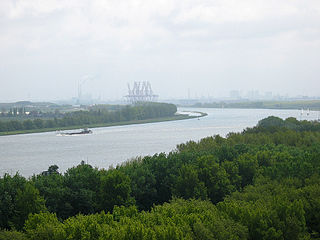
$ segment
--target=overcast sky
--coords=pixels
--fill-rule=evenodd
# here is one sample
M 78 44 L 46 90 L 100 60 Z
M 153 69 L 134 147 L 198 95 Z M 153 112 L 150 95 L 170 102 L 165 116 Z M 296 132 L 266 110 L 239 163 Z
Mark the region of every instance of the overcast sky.
M 33 100 L 49 100 L 66 99 L 76 96 L 78 82 L 87 79 L 83 84 L 83 92 L 104 99 L 120 98 L 127 93 L 127 83 L 131 84 L 135 81 L 150 81 L 153 89 L 162 98 L 186 98 L 190 89 L 191 97 L 209 96 L 218 97 L 228 95 L 230 90 L 248 90 L 271 91 L 282 94 L 320 96 L 320 0 L 136 0 L 0 0 L 0 101 Z

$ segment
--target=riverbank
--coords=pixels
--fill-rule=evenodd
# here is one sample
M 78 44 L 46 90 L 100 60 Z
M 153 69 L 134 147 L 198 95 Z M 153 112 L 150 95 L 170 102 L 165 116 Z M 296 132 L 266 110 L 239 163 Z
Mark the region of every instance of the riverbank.
M 193 112 L 181 112 L 171 117 L 167 117 L 150 119 L 139 120 L 127 121 L 110 123 L 92 124 L 87 125 L 67 126 L 69 127 L 51 128 L 35 129 L 25 130 L 14 131 L 4 132 L 0 132 L 0 136 L 14 135 L 23 134 L 39 133 L 46 132 L 50 132 L 64 130 L 71 130 L 87 128 L 96 128 L 105 127 L 118 126 L 129 125 L 138 124 L 153 123 L 160 122 L 173 121 L 190 119 L 202 117 L 207 116 L 207 114 L 202 112 L 195 112 L 191 111 Z
M 197 103 L 191 106 L 185 106 L 183 107 L 205 108 L 229 108 L 250 109 L 282 109 L 280 110 L 293 109 L 299 110 L 303 109 L 308 110 L 319 111 L 320 109 L 320 100 L 301 100 L 299 101 L 255 101 L 233 102 L 223 102 L 201 103 Z

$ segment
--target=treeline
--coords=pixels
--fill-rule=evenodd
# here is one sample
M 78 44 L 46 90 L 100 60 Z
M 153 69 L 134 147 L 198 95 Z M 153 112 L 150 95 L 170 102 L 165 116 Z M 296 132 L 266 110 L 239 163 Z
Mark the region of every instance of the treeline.
M 218 136 L 208 137 L 197 142 L 191 141 L 178 145 L 176 149 L 167 155 L 163 153 L 132 160 L 108 170 L 94 168 L 84 163 L 69 169 L 64 174 L 58 173 L 58 166 L 50 166 L 47 172 L 26 179 L 17 174 L 13 176 L 6 174 L 0 180 L 0 228 L 7 229 L 0 232 L 0 239 L 182 239 L 320 239 L 320 122 L 300 122 L 290 118 L 285 120 L 273 117 L 262 120 L 254 129 L 247 129 L 241 133 L 231 133 L 225 138 Z
M 252 108 L 265 109 L 263 108 L 270 109 L 301 109 L 320 110 L 320 100 L 303 100 L 299 101 L 253 101 L 231 102 L 223 102 L 201 103 L 197 103 L 193 105 L 193 107 L 212 108 Z
M 7 103 L 0 103 L 0 110 L 2 112 L 8 112 L 11 108 L 11 110 L 16 109 L 21 110 L 21 113 L 23 109 L 27 111 L 30 111 L 36 109 L 42 110 L 46 110 L 53 109 L 53 110 L 57 109 L 66 108 L 66 107 L 70 108 L 72 106 L 70 105 L 59 105 L 54 103 L 48 102 L 39 102 L 21 101 L 17 101 L 19 102 Z
M 176 105 L 164 103 L 143 103 L 133 106 L 124 106 L 116 110 L 111 110 L 101 107 L 92 108 L 87 111 L 80 111 L 70 112 L 63 114 L 57 113 L 60 118 L 56 117 L 52 119 L 44 119 L 40 118 L 36 119 L 29 119 L 22 121 L 16 120 L 4 121 L 0 121 L 0 132 L 5 132 L 25 130 L 52 128 L 62 128 L 76 126 L 76 127 L 83 126 L 88 126 L 92 124 L 103 124 L 119 122 L 141 120 L 164 117 L 173 116 L 177 110 Z
M 58 118 L 63 117 L 63 114 L 59 111 L 61 110 L 56 109 L 53 111 L 48 111 L 44 112 L 40 110 L 32 110 L 26 111 L 26 108 L 10 108 L 7 112 L 3 111 L 1 112 L 0 116 L 2 120 L 20 120 L 33 119 L 31 120 L 38 118 L 44 119 L 53 118 Z
M 36 118 L 49 118 L 60 117 L 60 111 L 69 111 L 73 109 L 72 105 L 60 105 L 48 102 L 36 102 L 22 101 L 11 103 L 0 103 L 0 118 L 4 119 L 21 120 L 29 118 L 33 119 Z
M 306 121 L 308 120 L 298 121 L 296 118 L 290 117 L 284 120 L 280 118 L 272 116 L 271 116 L 264 119 L 260 120 L 256 126 L 252 128 L 248 128 L 243 132 L 250 133 L 257 133 L 261 132 L 270 133 L 282 131 L 291 130 L 302 132 L 306 132 L 310 131 L 312 132 L 316 132 L 320 131 L 320 122 L 315 120 L 316 121 Z

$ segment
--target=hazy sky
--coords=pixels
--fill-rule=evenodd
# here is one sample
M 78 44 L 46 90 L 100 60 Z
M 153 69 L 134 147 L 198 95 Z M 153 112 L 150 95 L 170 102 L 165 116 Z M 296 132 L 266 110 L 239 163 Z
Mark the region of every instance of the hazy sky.
M 230 90 L 249 90 L 272 91 L 276 93 L 295 95 L 320 95 L 320 0 L 147 0 L 0 0 L 0 101 L 59 99 L 71 98 L 77 95 L 77 84 L 88 76 L 92 76 L 83 84 L 83 93 L 90 93 L 94 97 L 100 96 L 105 99 L 119 98 L 127 93 L 127 84 L 136 81 L 150 81 L 155 92 L 163 98 L 178 97 L 187 97 L 189 88 L 192 96 L 217 96 L 228 95 Z

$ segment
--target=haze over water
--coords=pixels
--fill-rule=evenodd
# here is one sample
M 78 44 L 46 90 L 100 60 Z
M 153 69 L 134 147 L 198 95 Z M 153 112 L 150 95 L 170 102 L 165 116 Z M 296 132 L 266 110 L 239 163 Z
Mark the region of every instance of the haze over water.
M 99 128 L 92 129 L 94 134 L 71 136 L 59 136 L 54 132 L 6 136 L 0 137 L 0 176 L 6 172 L 13 174 L 17 171 L 24 176 L 30 176 L 33 174 L 38 174 L 48 169 L 49 166 L 55 164 L 59 166 L 59 171 L 62 172 L 69 168 L 79 164 L 83 160 L 96 167 L 103 168 L 107 168 L 112 165 L 115 166 L 137 156 L 152 155 L 156 153 L 165 152 L 167 153 L 175 149 L 176 145 L 191 140 L 197 141 L 205 137 L 219 134 L 223 136 L 230 132 L 237 132 L 241 131 L 247 127 L 255 126 L 261 119 L 271 115 L 283 118 L 294 117 L 301 119 L 313 120 L 318 118 L 319 113 L 311 111 L 307 117 L 306 112 L 302 117 L 299 110 L 280 110 L 258 109 L 188 109 L 178 109 L 189 111 L 189 110 L 207 112 L 208 116 L 199 119 L 194 119 L 166 122 Z

